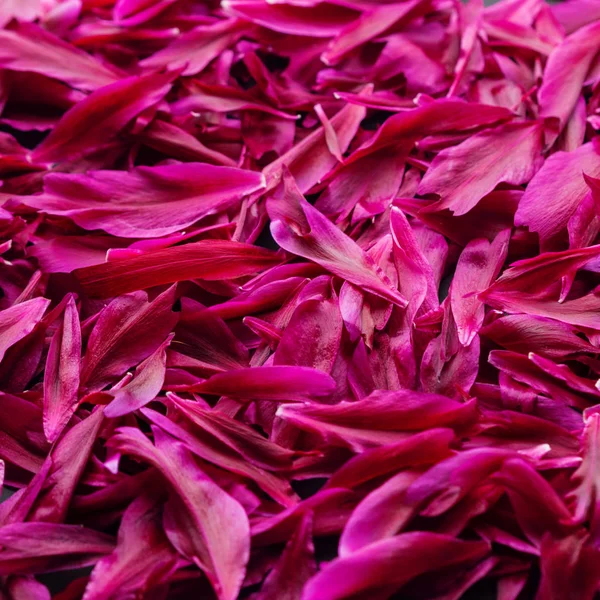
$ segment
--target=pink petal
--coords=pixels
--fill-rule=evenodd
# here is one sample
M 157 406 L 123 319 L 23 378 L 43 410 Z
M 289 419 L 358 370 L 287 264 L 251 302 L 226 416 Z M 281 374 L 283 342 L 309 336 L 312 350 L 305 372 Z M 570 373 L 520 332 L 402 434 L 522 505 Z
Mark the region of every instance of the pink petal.
M 524 123 L 513 123 L 477 134 L 457 146 L 441 151 L 434 160 L 419 186 L 418 194 L 434 193 L 440 196 L 440 200 L 426 210 L 426 211 L 449 209 L 456 215 L 463 215 L 471 209 L 487 194 L 493 191 L 499 183 L 518 185 L 528 182 L 542 165 L 542 151 L 541 124 L 526 122 Z
M 377 542 L 344 558 L 339 558 L 329 564 L 307 584 L 303 600 L 340 600 L 363 593 L 369 593 L 374 597 L 385 597 L 417 576 L 445 567 L 453 566 L 457 568 L 463 563 L 478 560 L 487 554 L 488 546 L 483 542 L 464 542 L 449 536 L 426 532 L 410 532 Z M 397 568 L 397 564 L 402 564 L 402 569 Z
M 329 375 L 308 367 L 284 366 L 266 366 L 259 369 L 249 368 L 217 373 L 204 382 L 194 386 L 194 391 L 205 394 L 222 395 L 243 399 L 253 399 L 280 401 L 298 401 L 304 398 L 329 396 L 335 388 L 335 382 Z
M 90 391 L 100 390 L 109 383 L 114 382 L 130 368 L 138 364 L 153 353 L 162 343 L 177 321 L 177 314 L 171 310 L 175 300 L 175 288 L 172 287 L 149 303 L 146 292 L 137 292 L 120 297 L 112 301 L 101 313 L 89 337 L 86 352 L 83 359 L 81 373 L 81 386 Z
M 515 216 L 515 226 L 527 226 L 532 232 L 537 232 L 543 245 L 549 245 L 566 228 L 568 221 L 589 190 L 583 176 L 583 172 L 592 177 L 600 177 L 600 147 L 594 143 L 588 143 L 570 153 L 558 152 L 549 157 L 537 174 L 533 177 L 522 198 Z
M 121 75 L 117 70 L 109 69 L 89 55 L 39 27 L 32 24 L 21 24 L 14 30 L 0 30 L 0 67 L 17 71 L 34 72 L 52 77 L 78 88 L 92 91 L 117 81 Z
M 200 163 L 187 163 L 164 166 L 139 167 L 129 172 L 113 171 L 89 172 L 85 175 L 73 174 L 49 174 L 44 180 L 44 194 L 24 199 L 27 204 L 45 213 L 68 217 L 80 226 L 87 230 L 101 229 L 113 235 L 128 238 L 157 237 L 183 230 L 206 216 L 225 210 L 241 201 L 242 197 L 257 191 L 265 186 L 260 173 L 227 167 L 212 166 Z
M 254 274 L 267 267 L 279 264 L 282 260 L 279 254 L 246 244 L 217 240 L 206 240 L 200 242 L 149 252 L 123 260 L 78 269 L 74 272 L 87 292 L 91 296 L 109 297 L 155 286 L 195 278 L 210 280 L 233 279 L 246 275 Z
M 33 152 L 31 156 L 34 162 L 58 162 L 80 157 L 93 150 L 97 150 L 113 140 L 132 120 L 145 110 L 159 102 L 170 89 L 173 75 L 153 74 L 142 77 L 135 76 L 124 79 L 99 89 L 67 111 L 50 134 Z
M 272 220 L 271 231 L 274 238 L 285 250 L 312 260 L 335 274 L 365 289 L 378 296 L 402 306 L 406 305 L 406 300 L 393 287 L 386 276 L 360 248 L 352 239 L 346 236 L 303 198 L 292 178 L 288 174 L 274 196 L 268 199 L 267 209 Z
M 80 362 L 81 358 L 81 333 L 78 313 L 74 298 L 72 296 L 66 305 L 62 323 L 54 335 L 48 353 L 44 383 L 44 429 L 48 441 L 54 442 L 69 421 L 77 406 L 78 400 Z
M 38 297 L 13 306 L 0 312 L 0 360 L 3 359 L 7 350 L 26 336 L 33 331 L 36 324 L 40 322 L 46 310 L 49 305 L 50 301 L 40 297 Z

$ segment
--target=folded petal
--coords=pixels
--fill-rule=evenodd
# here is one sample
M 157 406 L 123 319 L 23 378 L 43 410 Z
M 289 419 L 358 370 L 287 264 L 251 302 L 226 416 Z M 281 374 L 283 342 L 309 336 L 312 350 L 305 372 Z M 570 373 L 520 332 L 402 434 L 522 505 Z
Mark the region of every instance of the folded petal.
M 559 495 L 549 483 L 530 465 L 522 459 L 516 458 L 507 461 L 499 472 L 494 475 L 493 479 L 506 487 L 511 502 L 515 511 L 516 518 L 524 533 L 537 546 L 547 532 L 558 538 L 573 529 L 573 519 L 570 512 Z
M 113 399 L 106 407 L 104 411 L 105 416 L 109 418 L 119 417 L 132 412 L 144 406 L 154 399 L 160 392 L 164 382 L 166 370 L 166 349 L 173 337 L 169 336 L 154 352 L 139 365 L 131 382 L 111 393 Z
M 499 234 L 491 244 L 485 239 L 474 240 L 467 245 L 461 254 L 458 261 L 450 292 L 450 300 L 459 340 L 465 346 L 469 345 L 480 329 L 484 318 L 484 307 L 482 301 L 477 297 L 477 293 L 486 289 L 497 276 L 506 258 L 510 236 L 510 229 Z
M 377 390 L 364 399 L 353 402 L 344 402 L 334 405 L 304 404 L 280 406 L 277 412 L 278 416 L 302 429 L 320 434 L 330 443 L 349 447 L 359 452 L 369 447 L 383 445 L 406 438 L 412 432 L 438 427 L 455 427 L 459 429 L 474 419 L 475 408 L 474 401 L 463 403 L 442 396 L 407 390 L 392 392 Z
M 383 148 L 395 147 L 401 144 L 411 143 L 414 139 L 437 133 L 460 131 L 468 131 L 506 121 L 512 118 L 512 113 L 506 109 L 482 104 L 467 103 L 459 100 L 451 99 L 440 99 L 427 102 L 415 108 L 398 113 L 387 119 L 374 136 L 350 156 L 349 163 Z
M 163 531 L 161 519 L 161 506 L 157 499 L 143 494 L 132 502 L 124 513 L 120 524 L 116 548 L 111 554 L 99 560 L 91 574 L 83 596 L 84 600 L 115 600 L 124 594 L 140 593 L 150 586 L 158 585 L 167 580 L 170 573 L 175 567 L 177 559 L 175 553 Z
M 600 330 L 600 318 L 598 314 L 600 307 L 600 295 L 594 292 L 576 299 L 559 303 L 557 299 L 540 299 L 533 297 L 529 293 L 514 292 L 510 293 L 490 293 L 485 295 L 485 303 L 510 313 L 523 313 L 534 316 L 545 317 L 582 328 L 589 328 L 595 330 Z
M 182 444 L 158 429 L 154 428 L 156 447 L 138 430 L 124 428 L 114 437 L 116 446 L 121 452 L 134 455 L 154 466 L 170 484 L 176 500 L 168 514 L 167 535 L 178 550 L 204 569 L 220 600 L 236 600 L 241 586 L 249 555 L 249 528 L 247 516 L 242 506 L 199 469 L 193 457 Z
M 538 97 L 540 108 L 540 117 L 556 117 L 560 124 L 559 132 L 552 132 L 548 141 L 553 142 L 557 135 L 566 124 L 569 117 L 573 111 L 578 100 L 586 77 L 598 50 L 597 40 L 600 33 L 600 24 L 596 22 L 585 26 L 570 35 L 552 51 L 547 61 L 543 76 L 542 84 L 538 92 Z
M 400 441 L 377 447 L 368 449 L 349 460 L 332 475 L 325 486 L 325 489 L 336 488 L 346 488 L 350 489 L 360 486 L 366 482 L 408 467 L 418 467 L 425 464 L 433 464 L 451 454 L 450 445 L 454 440 L 454 432 L 450 429 L 434 428 L 429 430 L 415 434 Z
M 147 288 L 195 278 L 209 280 L 233 279 L 254 273 L 283 262 L 280 254 L 248 244 L 219 240 L 205 240 L 198 242 L 144 253 L 138 256 L 79 269 L 74 272 L 87 293 L 92 296 L 109 297 Z
M 579 352 L 595 352 L 596 348 L 577 334 L 574 328 L 565 323 L 544 317 L 524 314 L 504 315 L 481 328 L 481 334 L 489 338 L 506 349 L 525 354 L 532 352 L 548 358 L 563 358 Z
M 7 350 L 30 333 L 32 332 L 36 324 L 40 322 L 46 310 L 50 303 L 50 301 L 42 297 L 38 297 L 31 300 L 17 304 L 0 312 L 0 360 L 2 360 Z
M 427 516 L 439 516 L 454 506 L 485 479 L 495 472 L 499 470 L 504 462 L 517 454 L 509 450 L 490 448 L 483 448 L 461 452 L 436 464 L 417 479 L 407 490 L 404 500 L 405 505 L 418 507 L 420 514 Z
M 324 267 L 334 274 L 372 293 L 400 306 L 406 306 L 406 301 L 394 287 L 378 265 L 352 240 L 305 200 L 289 174 L 267 202 L 267 209 L 271 218 L 271 233 L 279 245 L 289 252 L 309 259 Z
M 531 258 L 521 260 L 514 263 L 507 269 L 501 275 L 481 296 L 485 299 L 489 296 L 498 296 L 512 292 L 519 293 L 526 293 L 534 296 L 546 291 L 551 285 L 567 275 L 573 275 L 587 263 L 600 254 L 600 244 L 584 248 L 577 248 L 560 252 L 546 252 Z
M 296 530 L 286 545 L 285 549 L 272 570 L 265 579 L 260 590 L 257 594 L 255 600 L 301 600 L 305 584 L 314 575 L 316 568 L 312 535 L 312 513 L 306 512 L 302 518 Z
M 49 163 L 59 162 L 79 157 L 103 147 L 110 142 L 136 117 L 146 109 L 158 103 L 170 89 L 173 76 L 169 74 L 153 74 L 142 77 L 136 76 L 123 79 L 99 89 L 67 111 L 49 135 L 32 153 L 31 157 L 34 162 Z
M 158 349 L 177 322 L 178 315 L 171 310 L 175 300 L 175 290 L 173 286 L 149 303 L 146 292 L 137 292 L 116 298 L 101 312 L 89 337 L 86 351 L 82 362 L 81 379 L 81 386 L 89 391 L 98 391 L 121 376 L 130 368 L 138 364 Z
M 28 516 L 31 521 L 63 522 L 82 474 L 87 465 L 93 447 L 103 422 L 102 409 L 96 408 L 92 414 L 84 418 L 65 433 L 59 440 L 46 460 L 50 465 L 43 489 L 38 496 Z
M 416 469 L 407 469 L 398 473 L 369 493 L 365 497 L 357 506 L 348 521 L 340 538 L 339 549 L 339 557 L 346 557 L 380 540 L 391 538 L 399 532 L 416 513 L 416 509 L 404 502 L 404 497 L 408 488 L 420 476 L 420 471 Z

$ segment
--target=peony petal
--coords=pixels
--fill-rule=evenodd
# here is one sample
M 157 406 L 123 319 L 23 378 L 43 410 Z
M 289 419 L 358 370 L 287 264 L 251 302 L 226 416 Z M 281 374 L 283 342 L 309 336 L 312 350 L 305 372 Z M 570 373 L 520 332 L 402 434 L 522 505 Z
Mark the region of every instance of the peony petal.
M 155 498 L 142 495 L 129 505 L 122 518 L 115 550 L 110 555 L 103 558 L 97 563 L 93 570 L 83 596 L 83 600 L 106 600 L 150 586 L 158 585 L 167 580 L 170 572 L 175 569 L 177 557 L 163 531 L 161 520 L 161 506 Z
M 227 48 L 236 42 L 248 28 L 247 24 L 237 19 L 219 20 L 212 25 L 201 25 L 181 35 L 164 49 L 141 61 L 140 65 L 149 70 L 158 70 L 166 68 L 172 71 L 178 71 L 182 70 L 181 75 L 185 76 L 196 75 L 202 71 Z
M 510 236 L 510 229 L 499 234 L 491 244 L 486 240 L 480 239 L 474 240 L 467 245 L 459 257 L 454 278 L 451 285 L 450 296 L 451 305 L 460 343 L 465 346 L 469 345 L 482 326 L 484 317 L 484 306 L 476 294 L 486 289 L 497 276 L 506 258 Z
M 433 193 L 440 196 L 440 200 L 426 209 L 427 212 L 449 209 L 456 215 L 463 215 L 473 208 L 485 195 L 493 191 L 499 183 L 518 185 L 528 182 L 542 166 L 542 133 L 541 124 L 534 122 L 516 123 L 506 125 L 477 134 L 458 145 L 440 152 L 425 175 L 419 186 L 418 193 L 423 195 Z
M 548 318 L 522 314 L 506 315 L 484 326 L 480 333 L 507 349 L 524 354 L 531 352 L 549 358 L 564 358 L 571 354 L 582 352 L 595 352 L 595 347 L 577 335 L 575 330 L 567 324 Z
M 417 576 L 451 566 L 458 569 L 461 564 L 475 561 L 484 557 L 489 550 L 485 542 L 464 542 L 449 536 L 426 532 L 411 532 L 373 543 L 367 547 L 343 558 L 339 558 L 329 564 L 308 583 L 302 600 L 340 600 L 361 594 L 371 594 L 371 597 L 385 597 Z M 397 568 L 398 563 L 402 563 L 402 569 Z
M 40 73 L 67 83 L 74 87 L 91 91 L 116 82 L 122 75 L 119 71 L 107 67 L 86 53 L 63 41 L 49 32 L 33 24 L 22 24 L 12 30 L 0 30 L 0 67 L 10 70 Z
M 123 260 L 78 269 L 74 272 L 87 292 L 91 296 L 109 297 L 159 285 L 167 284 L 194 278 L 210 280 L 232 279 L 256 273 L 265 268 L 282 262 L 281 255 L 247 244 L 217 240 L 203 241 L 149 252 Z
M 26 336 L 33 331 L 36 324 L 40 322 L 51 301 L 38 297 L 31 300 L 17 304 L 0 312 L 0 360 L 3 359 L 7 350 Z
M 192 456 L 183 445 L 158 429 L 154 429 L 157 445 L 153 446 L 139 431 L 123 428 L 113 439 L 120 452 L 132 454 L 152 464 L 169 483 L 175 495 L 172 499 L 177 501 L 169 512 L 168 519 L 170 523 L 167 528 L 170 533 L 170 540 L 178 549 L 204 569 L 220 600 L 236 600 L 243 579 L 249 554 L 249 525 L 244 509 L 239 503 L 225 492 L 198 468 Z
M 0 528 L 0 543 L 3 548 L 0 552 L 0 571 L 4 575 L 10 575 L 43 572 L 50 559 L 54 557 L 61 558 L 77 558 L 80 554 L 81 566 L 96 562 L 102 555 L 111 553 L 115 543 L 110 536 L 76 525 L 53 524 L 47 523 L 16 523 Z
M 312 260 L 337 275 L 383 298 L 400 306 L 406 306 L 406 301 L 393 286 L 381 269 L 371 260 L 353 240 L 345 235 L 304 199 L 291 177 L 287 174 L 274 195 L 267 201 L 267 209 L 272 220 L 271 231 L 274 238 L 285 250 Z
M 314 575 L 316 568 L 314 557 L 314 547 L 312 537 L 312 514 L 308 511 L 303 517 L 293 535 L 290 539 L 277 563 L 266 578 L 255 600 L 301 600 L 304 587 L 307 581 Z
M 88 391 L 98 391 L 121 376 L 130 368 L 136 365 L 149 356 L 160 346 L 177 321 L 178 315 L 171 310 L 175 300 L 175 288 L 172 287 L 149 302 L 146 292 L 137 292 L 120 297 L 112 301 L 101 313 L 89 337 L 86 352 L 83 359 L 81 373 L 81 386 Z
M 158 103 L 170 89 L 173 75 L 152 74 L 144 77 L 133 76 L 103 87 L 99 89 L 67 111 L 50 134 L 32 153 L 31 157 L 34 162 L 48 163 L 59 162 L 79 157 L 103 147 L 110 142 L 135 118 L 146 109 Z
M 23 199 L 26 204 L 45 213 L 68 217 L 80 226 L 89 230 L 101 229 L 113 235 L 128 238 L 157 237 L 181 231 L 208 215 L 223 211 L 240 202 L 242 197 L 257 191 L 265 186 L 260 173 L 225 167 L 212 166 L 200 163 L 187 163 L 164 166 L 139 167 L 129 172 L 113 171 L 89 172 L 85 175 L 73 174 L 50 174 L 44 178 L 44 194 Z
M 215 374 L 207 380 L 194 386 L 194 392 L 213 395 L 225 395 L 231 397 L 243 399 L 254 399 L 278 401 L 297 401 L 307 398 L 316 398 L 330 395 L 335 388 L 335 381 L 328 375 L 312 368 L 296 366 L 266 366 L 259 369 L 252 368 L 235 370 Z
M 81 332 L 78 313 L 74 298 L 71 296 L 65 307 L 64 317 L 61 325 L 54 335 L 48 353 L 44 383 L 44 430 L 48 441 L 54 442 L 71 418 L 78 404 L 79 376 L 81 357 Z
M 392 392 L 377 390 L 366 398 L 355 402 L 344 402 L 334 405 L 301 404 L 280 406 L 277 413 L 279 417 L 305 430 L 322 434 L 329 443 L 350 447 L 359 453 L 368 447 L 388 444 L 406 438 L 413 432 L 438 427 L 455 427 L 459 429 L 474 418 L 475 403 L 461 403 L 446 397 L 407 390 Z
M 559 132 L 566 124 L 575 107 L 588 72 L 598 50 L 597 41 L 600 31 L 600 23 L 591 23 L 568 36 L 562 43 L 557 46 L 549 56 L 543 76 L 543 81 L 538 93 L 540 108 L 540 117 L 553 117 L 559 120 L 560 126 Z M 553 132 L 546 141 L 553 142 L 557 134 Z
M 173 337 L 169 336 L 154 352 L 139 365 L 131 382 L 112 393 L 113 399 L 105 408 L 104 413 L 107 418 L 114 418 L 128 414 L 146 405 L 158 395 L 163 386 L 166 370 L 166 349 Z
M 570 218 L 589 190 L 582 173 L 596 178 L 600 176 L 600 146 L 595 143 L 588 143 L 571 152 L 558 152 L 549 157 L 537 174 L 533 177 L 522 198 L 515 216 L 515 226 L 526 226 L 532 231 L 538 233 L 543 246 L 550 247 L 556 237 L 566 228 Z

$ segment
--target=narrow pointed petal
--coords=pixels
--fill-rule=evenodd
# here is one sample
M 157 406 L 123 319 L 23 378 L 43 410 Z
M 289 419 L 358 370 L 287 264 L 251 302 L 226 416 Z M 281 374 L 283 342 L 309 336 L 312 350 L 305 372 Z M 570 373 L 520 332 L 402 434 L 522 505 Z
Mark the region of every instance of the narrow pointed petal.
M 222 240 L 207 240 L 148 252 L 122 260 L 109 262 L 75 270 L 75 274 L 88 294 L 101 297 L 111 297 L 151 287 L 195 278 L 209 280 L 233 279 L 247 275 L 254 274 L 282 262 L 283 258 L 280 254 L 247 244 Z
M 123 79 L 99 89 L 67 111 L 49 135 L 33 152 L 31 157 L 34 162 L 45 163 L 53 163 L 81 157 L 90 152 L 101 148 L 114 140 L 119 133 L 136 117 L 146 109 L 158 103 L 171 88 L 172 75 L 153 74 L 143 77 L 135 76 Z
M 489 551 L 488 546 L 485 542 L 464 542 L 449 536 L 426 532 L 410 532 L 374 543 L 350 555 L 331 562 L 310 581 L 305 590 L 303 600 L 341 600 L 361 594 L 370 594 L 374 597 L 385 597 L 419 575 L 432 572 L 445 567 L 459 568 L 462 564 L 476 561 L 484 557 Z M 402 563 L 402 568 L 398 570 L 397 565 Z
M 72 296 L 66 305 L 62 323 L 54 335 L 49 348 L 44 381 L 44 429 L 48 440 L 53 443 L 69 421 L 77 406 L 80 376 L 81 350 L 82 346 L 79 316 L 74 298 Z
M 406 301 L 393 286 L 385 274 L 356 243 L 342 232 L 304 199 L 291 177 L 286 176 L 278 189 L 278 194 L 268 200 L 267 209 L 271 218 L 271 232 L 276 241 L 288 252 L 310 259 L 339 276 L 374 294 L 401 306 L 406 306 Z
M 308 398 L 316 398 L 330 395 L 335 388 L 335 381 L 327 374 L 308 367 L 284 366 L 265 366 L 257 369 L 252 368 L 235 370 L 216 374 L 204 382 L 194 386 L 194 391 L 205 394 L 220 395 L 243 399 L 254 399 L 278 401 L 296 401 Z

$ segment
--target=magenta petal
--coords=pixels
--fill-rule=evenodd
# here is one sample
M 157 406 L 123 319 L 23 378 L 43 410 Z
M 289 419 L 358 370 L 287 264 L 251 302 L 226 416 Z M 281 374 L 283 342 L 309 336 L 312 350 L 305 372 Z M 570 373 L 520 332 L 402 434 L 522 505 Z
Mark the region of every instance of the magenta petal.
M 335 382 L 329 375 L 308 367 L 284 366 L 266 366 L 259 369 L 242 369 L 216 374 L 204 382 L 194 386 L 194 391 L 201 393 L 215 395 L 223 395 L 243 399 L 277 400 L 298 401 L 304 398 L 329 396 L 335 388 Z
M 160 346 L 177 321 L 177 315 L 171 311 L 175 298 L 175 288 L 172 287 L 149 303 L 146 292 L 137 292 L 115 299 L 102 311 L 88 340 L 87 349 L 82 362 L 81 385 L 90 390 L 98 390 L 120 377 L 130 368 L 149 356 Z M 156 326 L 155 319 L 159 320 L 160 326 Z
M 166 349 L 172 338 L 171 335 L 146 359 L 139 365 L 131 382 L 113 392 L 113 399 L 105 409 L 104 413 L 106 417 L 113 418 L 133 412 L 153 400 L 161 390 L 164 382 L 166 370 Z
M 369 593 L 375 598 L 385 597 L 415 577 L 445 567 L 453 566 L 457 568 L 463 563 L 480 559 L 488 553 L 488 545 L 483 542 L 464 542 L 449 536 L 426 532 L 410 532 L 374 543 L 346 557 L 337 559 L 328 565 L 310 581 L 303 596 L 303 600 L 340 600 L 362 593 Z M 396 568 L 399 563 L 404 567 L 401 569 Z
M 554 117 L 558 119 L 561 128 L 565 126 L 567 120 L 573 111 L 589 69 L 597 52 L 597 40 L 600 33 L 600 25 L 595 22 L 580 29 L 566 38 L 562 43 L 558 45 L 550 55 L 543 76 L 543 82 L 538 93 L 541 117 Z M 563 84 L 568 80 L 568 85 Z
M 558 152 L 550 156 L 528 186 L 516 212 L 515 225 L 526 226 L 531 230 L 538 233 L 543 244 L 550 243 L 567 225 L 569 219 L 589 190 L 584 178 L 584 173 L 592 177 L 600 177 L 600 147 L 595 143 L 588 143 L 569 153 Z
M 484 196 L 493 191 L 500 182 L 517 185 L 527 183 L 535 174 L 542 165 L 542 129 L 539 123 L 526 122 L 509 124 L 477 134 L 457 146 L 444 150 L 436 157 L 419 186 L 418 193 L 422 195 L 432 193 L 439 195 L 441 199 L 426 211 L 448 209 L 457 215 L 463 215 L 473 208 Z
M 6 69 L 18 71 L 35 72 L 52 77 L 69 84 L 74 87 L 92 91 L 115 82 L 123 75 L 119 72 L 108 68 L 94 58 L 41 28 L 31 24 L 23 24 L 13 30 L 0 30 L 0 66 Z
M 100 600 L 143 588 L 149 585 L 157 585 L 168 578 L 169 573 L 176 568 L 177 557 L 163 531 L 161 523 L 161 506 L 157 499 L 146 496 L 140 496 L 128 507 L 123 516 L 119 530 L 116 549 L 110 555 L 103 558 L 96 564 L 85 591 L 85 599 L 90 600 Z
M 167 521 L 167 535 L 176 548 L 204 570 L 221 600 L 236 600 L 243 578 L 249 553 L 249 530 L 248 521 L 243 507 L 223 490 L 197 467 L 191 454 L 177 441 L 156 429 L 157 446 L 153 446 L 139 431 L 124 429 L 114 438 L 120 451 L 136 455 L 153 464 L 167 480 L 175 493 L 172 509 L 165 517 Z
M 39 297 L 13 306 L 3 311 L 0 311 L 0 361 L 3 357 L 8 349 L 31 332 L 35 326 L 41 319 L 49 304 L 48 300 Z
M 143 77 L 135 76 L 121 80 L 99 89 L 68 111 L 49 135 L 31 154 L 33 161 L 51 163 L 76 158 L 101 148 L 111 142 L 128 124 L 133 119 L 146 109 L 158 103 L 169 90 L 173 75 L 154 74 Z M 80 132 L 75 137 L 72 132 Z
M 242 197 L 264 188 L 264 181 L 260 173 L 225 167 L 220 167 L 197 163 L 187 163 L 166 166 L 140 167 L 127 173 L 119 171 L 105 171 L 89 172 L 85 175 L 50 174 L 45 179 L 44 194 L 37 196 L 32 196 L 24 200 L 27 204 L 45 213 L 68 217 L 87 230 L 102 229 L 114 235 L 127 238 L 158 237 L 180 231 L 206 216 L 225 210 L 239 202 Z
M 74 298 L 72 296 L 66 305 L 62 323 L 53 337 L 48 353 L 44 383 L 44 428 L 48 441 L 54 442 L 71 417 L 78 403 L 79 379 L 81 356 L 81 333 L 78 313 Z
M 269 199 L 268 210 L 272 219 L 271 232 L 276 241 L 287 251 L 310 259 L 339 276 L 385 299 L 402 306 L 406 305 L 406 301 L 393 286 L 381 269 L 372 261 L 352 239 L 346 236 L 303 198 L 291 177 L 286 176 L 277 196 Z

